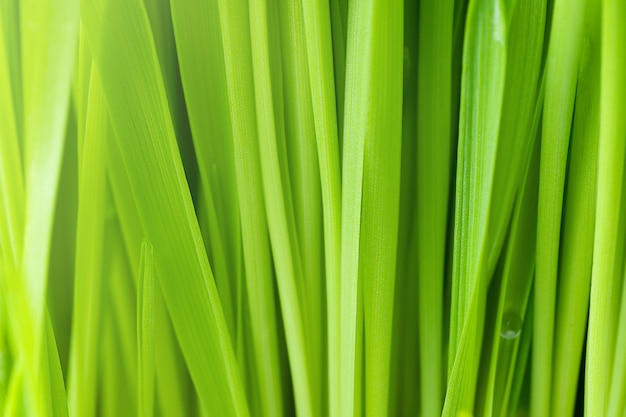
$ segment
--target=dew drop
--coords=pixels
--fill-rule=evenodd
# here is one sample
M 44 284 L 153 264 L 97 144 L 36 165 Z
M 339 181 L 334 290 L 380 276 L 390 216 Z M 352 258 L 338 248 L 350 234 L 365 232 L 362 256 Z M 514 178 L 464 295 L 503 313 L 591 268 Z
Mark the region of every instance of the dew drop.
M 519 315 L 515 313 L 511 312 L 505 312 L 502 318 L 502 321 L 500 334 L 502 338 L 509 340 L 514 339 L 518 337 L 521 331 L 522 325 L 522 321 Z

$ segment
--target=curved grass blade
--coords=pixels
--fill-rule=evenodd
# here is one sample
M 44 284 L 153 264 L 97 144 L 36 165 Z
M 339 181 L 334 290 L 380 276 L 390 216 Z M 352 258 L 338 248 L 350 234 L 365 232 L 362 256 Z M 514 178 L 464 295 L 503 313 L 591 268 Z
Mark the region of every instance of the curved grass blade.
M 139 0 L 86 0 L 81 3 L 81 13 L 96 66 L 100 75 L 111 119 L 144 231 L 154 247 L 156 269 L 180 344 L 194 382 L 203 403 L 215 413 L 224 416 L 245 416 L 249 414 L 225 320 L 194 212 L 190 194 L 184 175 L 154 44 L 145 9 Z

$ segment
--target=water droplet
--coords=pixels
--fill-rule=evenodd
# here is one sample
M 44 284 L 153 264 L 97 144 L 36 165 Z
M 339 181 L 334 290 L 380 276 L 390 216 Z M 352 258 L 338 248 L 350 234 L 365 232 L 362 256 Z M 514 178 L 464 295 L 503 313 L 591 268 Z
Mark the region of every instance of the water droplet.
M 511 312 L 505 312 L 502 318 L 501 329 L 500 334 L 502 338 L 510 340 L 518 337 L 521 331 L 522 325 L 522 321 L 519 315 L 515 313 Z

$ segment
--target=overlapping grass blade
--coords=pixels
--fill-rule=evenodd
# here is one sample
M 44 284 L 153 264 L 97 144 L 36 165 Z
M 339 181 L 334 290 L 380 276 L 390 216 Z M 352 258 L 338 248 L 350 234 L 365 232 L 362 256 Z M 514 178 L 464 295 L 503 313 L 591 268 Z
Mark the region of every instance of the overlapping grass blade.
M 613 330 L 610 315 L 612 311 L 612 296 L 621 273 L 615 270 L 615 263 L 624 253 L 616 253 L 618 225 L 623 211 L 621 207 L 623 189 L 626 136 L 626 120 L 623 116 L 626 109 L 626 28 L 622 23 L 626 18 L 626 5 L 623 1 L 608 0 L 602 3 L 602 49 L 600 107 L 600 131 L 599 135 L 596 214 L 589 321 L 588 325 L 585 390 L 585 414 L 589 416 L 601 416 L 607 413 L 611 357 L 611 334 Z
M 145 9 L 140 1 L 85 1 L 82 4 L 81 14 L 87 33 L 87 37 L 102 84 L 112 123 L 144 230 L 154 248 L 156 269 L 181 347 L 202 402 L 215 413 L 226 416 L 235 415 L 248 415 L 248 409 L 223 313 L 194 212 L 177 146 L 160 69 Z

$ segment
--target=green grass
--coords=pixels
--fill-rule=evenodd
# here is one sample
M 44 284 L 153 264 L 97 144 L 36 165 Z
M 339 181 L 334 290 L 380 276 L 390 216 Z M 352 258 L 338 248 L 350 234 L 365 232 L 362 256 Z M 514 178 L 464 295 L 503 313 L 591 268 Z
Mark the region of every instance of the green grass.
M 620 417 L 626 405 L 626 201 L 624 166 L 626 155 L 626 7 L 622 0 L 73 0 L 0 0 L 0 414 L 4 416 L 151 416 L 466 417 L 553 416 Z

